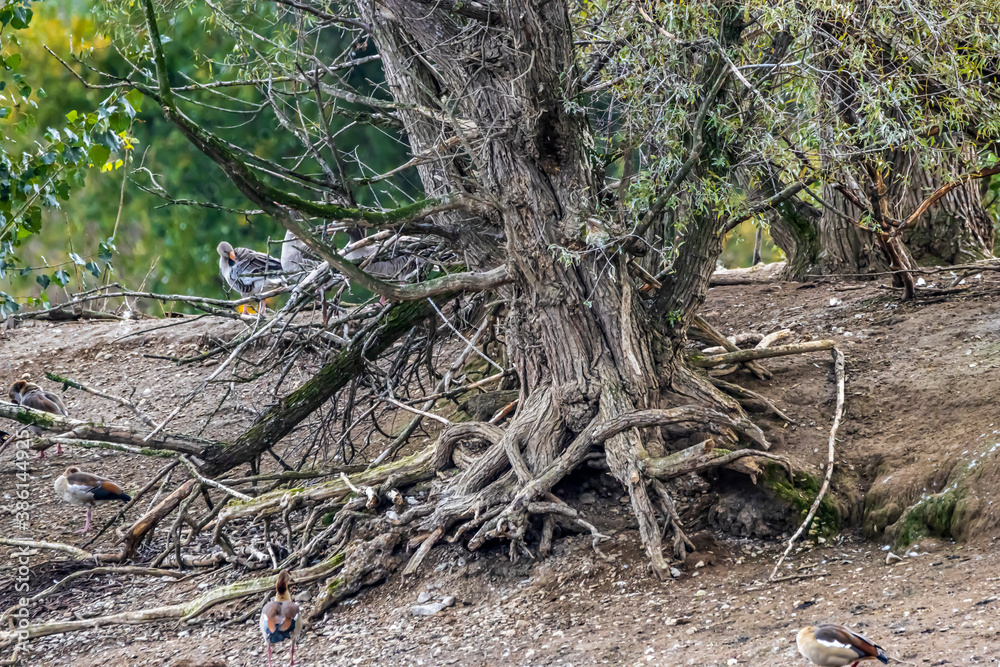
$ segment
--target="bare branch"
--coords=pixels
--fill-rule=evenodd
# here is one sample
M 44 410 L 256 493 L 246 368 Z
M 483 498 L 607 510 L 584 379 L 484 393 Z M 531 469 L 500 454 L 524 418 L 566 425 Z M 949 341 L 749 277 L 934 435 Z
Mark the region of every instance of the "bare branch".
M 833 348 L 833 356 L 837 386 L 837 393 L 835 413 L 828 444 L 828 458 L 826 474 L 822 485 L 806 517 L 794 535 L 790 538 L 786 549 L 775 565 L 771 575 L 771 581 L 775 580 L 779 568 L 790 553 L 796 540 L 800 537 L 812 521 L 830 485 L 835 462 L 835 445 L 836 435 L 842 417 L 845 398 L 845 356 L 839 349 Z

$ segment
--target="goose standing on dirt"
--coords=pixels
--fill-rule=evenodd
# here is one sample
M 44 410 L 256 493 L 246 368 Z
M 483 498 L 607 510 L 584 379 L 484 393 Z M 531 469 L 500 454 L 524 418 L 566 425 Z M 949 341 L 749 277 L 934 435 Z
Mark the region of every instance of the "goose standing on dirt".
M 14 403 L 29 408 L 62 416 L 69 416 L 66 406 L 57 394 L 44 390 L 38 385 L 22 379 L 13 383 L 9 391 L 9 398 Z M 28 431 L 36 436 L 44 431 L 36 426 L 27 426 Z M 62 454 L 61 445 L 57 443 L 57 456 Z M 40 450 L 39 458 L 45 458 L 44 450 Z
M 220 273 L 226 283 L 231 289 L 235 289 L 242 298 L 260 295 L 268 288 L 283 284 L 280 274 L 283 269 L 279 260 L 267 254 L 243 247 L 233 248 L 230 243 L 223 241 L 218 246 Z
M 64 501 L 72 505 L 87 506 L 86 521 L 84 529 L 77 532 L 84 533 L 90 530 L 92 508 L 99 502 L 115 500 L 130 501 L 131 497 L 127 494 L 115 483 L 95 475 L 81 471 L 76 467 L 71 466 L 66 469 L 63 475 L 57 478 L 54 485 L 57 495 Z
M 856 666 L 860 661 L 876 660 L 888 665 L 888 659 L 882 648 L 863 636 L 843 626 L 831 624 L 822 624 L 817 626 L 808 626 L 800 630 L 797 637 L 797 644 L 800 654 L 814 664 L 823 667 L 844 667 L 848 665 Z
M 276 592 L 274 600 L 267 603 L 261 611 L 260 620 L 260 628 L 265 644 L 268 661 L 268 667 L 273 667 L 271 645 L 289 639 L 291 640 L 291 648 L 289 666 L 294 665 L 294 657 L 295 643 L 301 629 L 298 605 L 291 601 L 289 586 L 292 581 L 288 570 L 282 570 L 277 577 L 275 586 Z

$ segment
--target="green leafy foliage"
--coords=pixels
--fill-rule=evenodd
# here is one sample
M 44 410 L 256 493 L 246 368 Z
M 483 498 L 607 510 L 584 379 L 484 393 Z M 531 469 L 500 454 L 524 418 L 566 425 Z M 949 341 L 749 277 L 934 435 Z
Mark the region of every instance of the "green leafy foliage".
M 631 174 L 624 205 L 638 219 L 700 147 L 690 173 L 666 203 L 659 228 L 663 241 L 661 266 L 669 267 L 687 226 L 709 219 L 742 219 L 756 202 L 787 185 L 812 178 L 814 194 L 822 195 L 824 185 L 843 184 L 865 200 L 888 202 L 887 216 L 874 205 L 856 221 L 870 229 L 886 230 L 911 212 L 900 208 L 911 174 L 908 157 L 916 154 L 923 165 L 959 163 L 969 173 L 989 164 L 1000 134 L 1000 82 L 997 77 L 1000 40 L 995 0 L 964 2 L 937 0 L 907 6 L 845 2 L 785 3 L 768 1 L 667 3 L 616 5 L 596 0 L 580 3 L 576 16 L 580 71 L 587 71 L 595 60 L 608 59 L 598 81 L 588 81 L 599 93 L 571 101 L 581 109 L 609 109 L 598 116 L 598 153 L 609 157 L 608 175 Z
M 0 262 L 5 276 L 29 278 L 36 271 L 23 256 L 26 249 L 42 232 L 49 211 L 58 212 L 73 192 L 84 187 L 86 173 L 105 166 L 112 154 L 123 161 L 128 159 L 135 139 L 129 135 L 130 121 L 121 91 L 115 91 L 91 104 L 68 112 L 57 106 L 42 107 L 37 101 L 45 97 L 47 106 L 53 102 L 36 82 L 43 79 L 28 69 L 30 60 L 24 58 L 20 50 L 36 16 L 31 3 L 24 0 L 4 0 L 0 5 L 0 63 L 0 109 L 0 228 Z M 71 276 L 64 268 L 54 267 L 53 274 L 38 272 L 33 281 L 42 289 L 41 299 L 30 296 L 29 303 L 45 302 L 44 290 L 53 282 L 62 287 L 71 283 Z M 17 301 L 5 291 L 0 293 L 0 319 L 17 310 Z M 74 253 L 70 264 L 86 265 L 86 261 Z
M 273 220 L 249 211 L 247 200 L 216 166 L 190 145 L 137 88 L 86 90 L 77 77 L 102 86 L 113 82 L 97 72 L 125 79 L 135 70 L 107 46 L 112 38 L 120 52 L 144 68 L 151 67 L 141 16 L 131 3 L 67 2 L 35 4 L 31 28 L 18 33 L 18 42 L 0 51 L 8 61 L 15 52 L 21 84 L 33 86 L 31 118 L 16 139 L 7 140 L 8 150 L 29 150 L 42 141 L 48 169 L 60 169 L 57 177 L 17 222 L 18 241 L 10 263 L 49 274 L 61 267 L 71 276 L 67 289 L 93 284 L 115 272 L 115 280 L 154 291 L 223 296 L 215 249 L 220 240 L 277 254 L 278 246 L 267 244 L 285 233 Z M 220 22 L 210 6 L 193 4 L 172 16 L 164 35 L 178 83 L 260 77 L 262 65 L 296 68 L 278 45 L 268 48 L 255 63 L 237 37 L 244 28 Z M 287 132 L 252 87 L 224 88 L 224 95 L 185 91 L 185 98 L 195 99 L 198 120 L 261 159 L 294 162 L 302 153 L 301 143 Z M 378 156 L 373 168 L 387 170 L 404 160 L 405 150 L 395 134 L 358 125 L 345 116 L 335 116 L 328 121 L 349 154 L 357 146 Z M 45 296 L 31 271 L 22 276 L 14 270 L 3 287 L 24 303 Z M 274 13 L 264 8 L 241 17 L 245 29 L 263 29 L 274 21 Z M 383 80 L 377 61 L 360 67 L 352 77 L 362 81 Z M 379 186 L 359 190 L 355 201 L 370 204 L 385 196 Z M 0 99 L 0 118 L 7 106 L 11 122 L 18 122 L 22 110 L 7 97 Z M 295 33 L 284 25 L 275 44 L 295 43 Z M 317 163 L 308 157 L 297 166 L 304 173 L 320 173 Z M 353 176 L 371 176 L 372 169 L 345 164 Z M 75 75 L 41 47 L 47 43 L 72 68 Z M 17 91 L 12 71 L 0 79 L 0 85 Z M 349 37 L 328 43 L 331 52 L 348 47 Z M 92 129 L 86 118 L 95 116 L 104 132 Z M 61 52 L 52 45 L 72 43 L 72 53 Z M 409 185 L 405 198 L 419 192 Z M 39 100 L 42 88 L 49 94 Z

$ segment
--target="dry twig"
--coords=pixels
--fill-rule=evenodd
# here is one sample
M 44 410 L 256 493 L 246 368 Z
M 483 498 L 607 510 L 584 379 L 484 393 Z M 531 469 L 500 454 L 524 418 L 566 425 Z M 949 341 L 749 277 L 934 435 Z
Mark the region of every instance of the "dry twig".
M 785 551 L 775 565 L 771 575 L 771 580 L 774 581 L 779 568 L 791 551 L 796 540 L 802 535 L 813 519 L 830 485 L 835 459 L 835 444 L 836 434 L 839 427 L 843 411 L 845 396 L 845 359 L 843 354 L 838 348 L 833 348 L 833 356 L 837 386 L 837 399 L 834 418 L 830 434 L 828 448 L 828 460 L 826 474 L 822 486 L 805 519 L 796 532 L 789 540 Z

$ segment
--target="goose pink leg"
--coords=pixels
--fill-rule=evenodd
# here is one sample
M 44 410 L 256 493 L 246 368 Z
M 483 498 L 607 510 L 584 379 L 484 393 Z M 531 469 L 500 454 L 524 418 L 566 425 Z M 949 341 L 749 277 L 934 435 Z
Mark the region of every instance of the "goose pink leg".
M 78 534 L 82 534 L 88 532 L 90 528 L 91 524 L 91 519 L 92 507 L 88 507 L 87 510 L 85 526 L 83 530 L 77 532 Z

